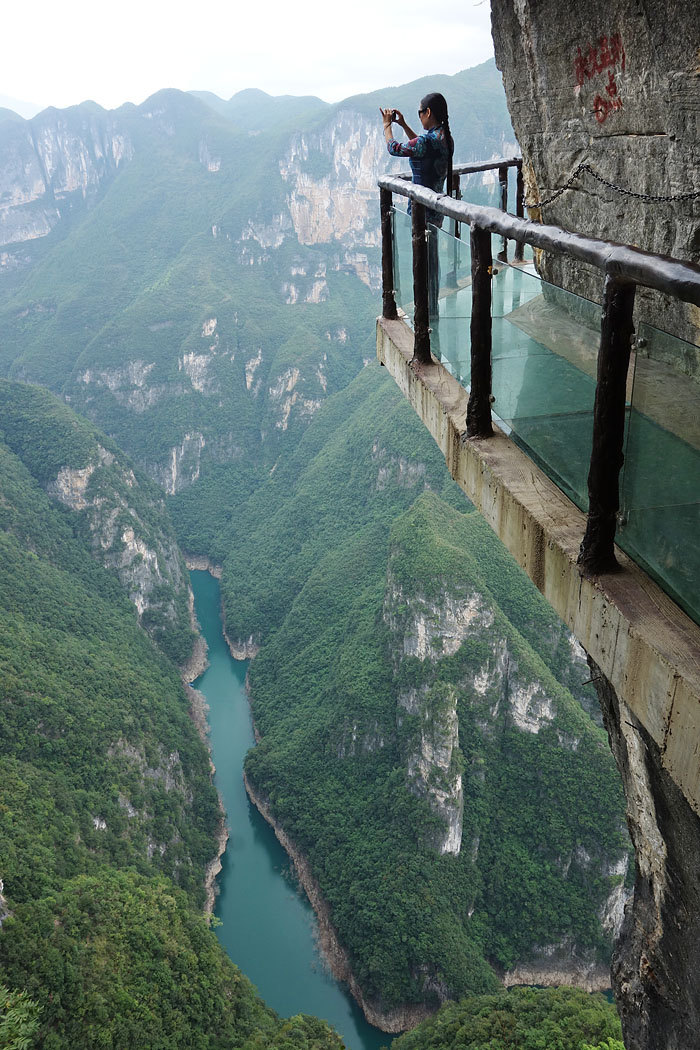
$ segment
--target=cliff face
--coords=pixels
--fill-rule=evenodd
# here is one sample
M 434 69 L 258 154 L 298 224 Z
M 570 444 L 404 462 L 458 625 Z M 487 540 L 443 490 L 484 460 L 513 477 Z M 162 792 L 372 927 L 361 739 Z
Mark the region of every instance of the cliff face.
M 527 201 L 544 199 L 564 184 L 582 161 L 612 183 L 646 195 L 675 195 L 700 190 L 698 100 L 698 14 L 680 0 L 661 5 L 652 0 L 616 0 L 612 5 L 590 0 L 568 7 L 565 19 L 554 0 L 523 0 L 515 5 L 491 0 L 494 39 L 515 129 L 523 151 Z M 682 1050 L 697 1045 L 699 987 L 697 870 L 700 857 L 700 821 L 662 766 L 658 747 L 592 663 L 591 669 L 627 798 L 627 818 L 636 853 L 636 879 L 633 899 L 626 909 L 613 963 L 613 984 L 627 1046 L 636 1050 Z M 697 262 L 700 245 L 699 201 L 656 202 L 620 196 L 584 173 L 566 193 L 530 217 L 593 235 Z M 697 379 L 699 372 L 700 314 L 696 308 L 639 290 L 636 320 L 648 321 L 696 345 L 657 354 L 676 371 Z M 544 276 L 583 295 L 600 300 L 601 277 L 561 258 L 542 257 L 539 261 Z
M 159 495 L 152 493 L 145 500 L 132 469 L 121 464 L 115 455 L 98 444 L 94 457 L 82 468 L 63 467 L 47 486 L 48 493 L 72 510 L 83 514 L 87 522 L 91 545 L 97 559 L 105 566 L 116 570 L 123 586 L 137 611 L 140 622 L 156 638 L 169 623 L 175 625 L 182 617 L 182 603 L 186 600 L 189 587 L 175 540 L 168 527 L 158 528 L 158 517 L 166 522 L 165 507 Z
M 2 162 L 0 166 L 0 247 L 43 237 L 65 218 L 75 204 L 95 194 L 106 181 L 114 175 L 121 164 L 133 156 L 133 147 L 128 134 L 112 116 L 97 106 L 90 105 L 63 111 L 48 109 L 30 121 L 4 123 L 2 134 Z M 0 257 L 0 268 L 13 266 L 13 256 L 6 253 Z
M 697 16 L 683 0 L 615 0 L 614 4 L 590 0 L 568 7 L 565 19 L 556 0 L 522 0 L 514 5 L 503 0 L 492 0 L 492 20 L 497 64 L 502 71 L 513 124 L 523 153 L 527 201 L 543 200 L 565 184 L 579 163 L 586 162 L 605 179 L 637 193 L 665 196 L 700 190 L 698 163 L 698 61 Z M 541 211 L 544 222 L 689 260 L 696 260 L 700 243 L 700 213 L 697 200 L 669 203 L 640 200 L 616 194 L 584 172 L 570 189 Z M 699 345 L 700 313 L 688 304 L 677 305 L 644 293 L 641 314 L 667 330 Z M 599 276 L 559 256 L 541 261 L 545 277 L 599 301 L 603 284 Z
M 636 875 L 633 900 L 626 910 L 612 965 L 613 983 L 627 1047 L 643 1050 L 685 1050 L 696 1045 L 700 1022 L 698 979 L 700 972 L 700 891 L 696 871 L 700 854 L 700 821 L 663 766 L 658 747 L 592 661 L 590 662 L 613 752 L 621 774 L 627 798 L 628 823 L 636 854 Z
M 105 447 L 107 440 L 51 395 L 37 387 L 0 381 L 0 405 L 5 441 L 40 481 L 47 494 L 70 511 L 71 528 L 80 533 L 102 566 L 114 570 L 137 613 L 140 623 L 163 649 L 180 664 L 185 663 L 190 655 L 194 636 L 190 626 L 189 583 L 161 492 L 141 472 L 136 472 L 115 447 Z
M 397 697 L 397 734 L 403 752 L 407 785 L 414 794 L 426 798 L 440 824 L 431 841 L 439 853 L 458 855 L 463 847 L 465 755 L 475 748 L 486 753 L 507 728 L 535 736 L 544 728 L 554 729 L 556 745 L 564 751 L 577 752 L 582 739 L 562 724 L 559 708 L 561 700 L 550 691 L 490 598 L 482 590 L 447 586 L 433 598 L 398 585 L 389 574 L 383 609 L 384 620 L 391 631 L 394 674 L 400 685 Z M 600 924 L 615 937 L 619 932 L 624 906 L 630 894 L 624 888 L 628 856 L 593 855 L 579 845 L 556 861 L 565 878 L 592 869 L 616 881 L 599 905 Z M 524 968 L 519 965 L 509 983 L 528 983 L 520 971 L 537 972 L 535 983 L 561 983 L 555 974 L 575 973 L 582 986 L 607 987 L 608 973 L 591 958 L 580 957 L 575 944 L 566 937 L 562 943 L 542 946 Z M 481 833 L 476 827 L 468 844 L 472 862 L 478 861 Z M 457 672 L 449 665 L 459 651 L 471 654 Z M 460 742 L 460 714 L 474 735 Z M 471 769 L 467 778 L 473 798 L 474 773 Z M 419 674 L 413 670 L 412 659 L 422 664 Z

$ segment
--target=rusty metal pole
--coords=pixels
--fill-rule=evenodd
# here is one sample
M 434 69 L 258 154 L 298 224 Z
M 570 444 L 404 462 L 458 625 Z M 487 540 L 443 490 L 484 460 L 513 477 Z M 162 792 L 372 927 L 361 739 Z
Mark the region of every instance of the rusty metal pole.
M 491 305 L 492 258 L 490 233 L 472 226 L 470 235 L 472 288 L 472 309 L 470 330 L 471 338 L 471 388 L 467 410 L 467 436 L 471 438 L 490 437 L 493 433 L 491 418 L 491 352 L 492 348 Z
M 614 541 L 619 500 L 619 476 L 624 458 L 623 452 L 626 406 L 626 386 L 633 330 L 633 312 L 636 284 L 607 274 L 605 278 L 600 342 L 594 410 L 592 451 L 588 478 L 589 508 L 587 523 L 577 562 L 585 573 L 596 574 L 615 571 L 619 568 L 614 551 Z
M 502 211 L 507 212 L 508 196 L 508 167 L 503 165 L 498 168 L 499 184 L 499 206 Z M 501 251 L 497 254 L 500 261 L 507 261 L 507 253 L 508 245 L 507 238 L 503 235 Z
M 427 232 L 424 206 L 413 200 L 411 208 L 412 218 L 413 279 L 414 297 L 414 360 L 426 364 L 431 364 L 429 325 L 429 289 Z
M 520 218 L 524 218 L 524 179 L 522 169 L 522 161 L 519 161 L 517 165 L 516 194 L 516 216 Z M 516 241 L 514 260 L 519 263 L 524 261 L 524 243 Z
M 381 232 L 382 242 L 382 291 L 383 307 L 382 316 L 386 319 L 396 320 L 398 316 L 394 292 L 393 240 L 391 207 L 392 209 L 392 194 L 390 190 L 380 189 Z

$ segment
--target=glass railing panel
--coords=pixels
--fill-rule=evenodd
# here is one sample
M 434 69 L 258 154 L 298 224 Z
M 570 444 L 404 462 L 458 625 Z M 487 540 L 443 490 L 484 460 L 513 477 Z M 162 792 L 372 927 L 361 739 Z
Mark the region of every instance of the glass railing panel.
M 460 382 L 467 386 L 470 380 L 471 265 L 469 227 L 461 225 L 459 238 L 454 236 L 455 223 L 445 218 L 443 229 L 429 224 L 429 266 L 431 351 Z
M 407 314 L 407 318 L 412 325 L 413 319 L 413 281 L 412 258 L 412 227 L 410 215 L 400 208 L 392 207 L 394 285 L 396 305 Z
M 696 621 L 700 622 L 700 410 L 700 378 L 697 367 L 700 356 L 700 348 L 640 323 L 637 332 L 637 351 L 633 358 L 633 385 L 621 486 L 621 512 L 616 542 L 657 580 Z
M 600 308 L 573 294 L 541 281 L 538 277 L 517 267 L 502 266 L 493 281 L 493 411 L 512 438 L 582 510 L 588 507 L 587 481 L 591 449 L 596 366 L 600 331 L 587 324 L 595 317 L 599 326 Z

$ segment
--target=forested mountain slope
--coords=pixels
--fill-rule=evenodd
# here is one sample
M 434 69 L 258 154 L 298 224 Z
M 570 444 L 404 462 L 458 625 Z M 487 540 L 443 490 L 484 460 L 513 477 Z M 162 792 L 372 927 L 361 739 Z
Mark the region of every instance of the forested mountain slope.
M 167 533 L 156 493 L 117 450 L 118 445 L 165 492 L 182 549 L 220 564 L 228 635 L 258 655 L 251 666 L 251 696 L 261 741 L 248 760 L 248 775 L 312 865 L 367 1000 L 382 1010 L 495 988 L 502 975 L 599 981 L 623 901 L 627 854 L 621 795 L 605 740 L 585 711 L 587 669 L 569 637 L 456 490 L 425 432 L 373 362 L 379 267 L 376 174 L 403 167 L 386 154 L 376 105 L 395 104 L 409 113 L 429 87 L 448 94 L 458 161 L 515 152 L 499 79 L 491 63 L 449 78 L 438 77 L 328 106 L 313 100 L 241 98 L 238 106 L 170 90 L 108 114 L 93 105 L 0 123 L 5 201 L 0 214 L 0 372 L 47 386 L 111 436 L 103 438 L 35 388 L 5 387 L 7 478 L 20 474 L 46 522 L 34 558 L 28 513 L 9 538 L 7 600 L 18 602 L 20 642 L 8 641 L 8 682 L 26 673 L 42 682 L 27 719 L 42 726 L 45 666 L 58 664 L 49 747 L 36 733 L 17 773 L 19 797 L 34 797 L 50 843 L 35 896 L 11 898 L 17 916 L 0 937 L 15 983 L 28 965 L 21 945 L 75 920 L 94 909 L 95 865 L 132 865 L 144 883 L 113 875 L 107 916 L 134 893 L 148 900 L 154 875 L 176 879 L 194 901 L 217 815 L 203 750 L 191 730 L 175 670 L 151 645 L 111 573 L 97 567 L 88 550 L 119 571 L 128 590 L 148 565 L 169 566 L 168 594 L 154 585 L 140 621 L 169 653 L 182 661 L 190 639 L 175 558 L 150 541 Z M 98 654 L 120 671 L 95 675 L 117 693 L 85 707 L 89 659 L 70 648 L 96 631 Z M 196 752 L 201 788 L 186 788 L 171 819 L 179 774 L 169 758 L 190 753 L 173 739 L 182 729 Z M 67 767 L 76 784 L 59 813 L 55 786 L 74 741 L 84 759 Z M 106 954 L 116 960 L 137 934 L 123 927 Z M 128 628 L 99 602 L 105 586 L 120 606 Z M 29 845 L 20 826 L 13 871 L 21 872 Z M 167 954 L 159 935 L 150 943 L 155 957 Z M 32 664 L 38 644 L 56 648 Z M 79 684 L 65 697 L 64 671 Z M 83 583 L 83 573 L 98 573 L 100 586 Z
M 116 570 L 119 580 L 136 608 L 140 622 L 165 653 L 182 665 L 191 655 L 194 633 L 190 623 L 189 584 L 160 489 L 139 471 L 135 471 L 116 446 L 55 398 L 38 387 L 0 381 L 0 415 L 4 440 L 51 497 L 75 513 L 76 528 L 100 564 Z
M 523 988 L 495 996 L 473 997 L 443 1008 L 435 1015 L 396 1041 L 396 1050 L 497 1050 L 600 1050 L 623 1050 L 620 1025 L 614 1006 L 598 995 L 589 995 L 573 989 L 537 989 Z
M 283 1024 L 258 1000 L 250 984 L 228 960 L 202 918 L 205 869 L 214 853 L 219 812 L 206 749 L 195 729 L 177 669 L 144 632 L 116 569 L 101 567 L 107 551 L 93 549 L 90 485 L 106 500 L 127 494 L 130 501 L 115 506 L 129 521 L 149 524 L 149 539 L 159 556 L 170 541 L 166 516 L 157 517 L 152 483 L 124 473 L 125 467 L 111 443 L 45 391 L 3 382 L 0 386 L 4 440 L 0 440 L 0 805 L 3 814 L 0 841 L 0 973 L 3 984 L 26 990 L 40 1008 L 40 1045 L 47 1048 L 112 1047 L 240 1046 L 250 1039 L 266 1047 L 285 1037 Z M 85 490 L 86 507 L 72 509 L 52 487 L 57 472 L 95 466 Z M 324 1024 L 300 1019 L 297 1026 L 301 1044 L 340 1045 Z
M 261 649 L 250 669 L 251 702 L 261 741 L 248 757 L 246 771 L 257 792 L 269 800 L 273 815 L 310 861 L 366 999 L 381 1014 L 407 1004 L 494 989 L 498 975 L 525 962 L 578 979 L 603 980 L 611 927 L 620 919 L 628 861 L 621 794 L 605 737 L 549 668 L 583 682 L 586 664 L 577 663 L 564 627 L 455 489 L 435 449 L 390 383 L 368 369 L 320 410 L 295 451 L 232 517 L 222 580 L 229 636 L 245 641 L 250 628 Z M 267 528 L 250 529 L 252 520 L 266 521 Z
M 384 148 L 375 95 L 360 96 L 332 107 L 257 96 L 240 105 L 215 104 L 175 91 L 162 91 L 137 108 L 129 105 L 108 113 L 90 103 L 65 111 L 46 110 L 32 121 L 0 123 L 0 149 L 5 159 L 0 185 L 10 203 L 0 210 L 0 372 L 47 385 L 97 422 L 169 492 L 180 491 L 207 470 L 248 491 L 261 466 L 271 467 L 280 448 L 294 440 L 328 394 L 346 384 L 373 350 L 374 289 L 378 278 L 378 208 L 375 181 L 377 173 L 402 166 Z M 500 79 L 492 63 L 448 78 L 434 78 L 450 92 L 453 126 L 461 160 L 502 149 L 511 132 Z M 396 104 L 412 110 L 427 86 L 423 81 L 390 90 Z

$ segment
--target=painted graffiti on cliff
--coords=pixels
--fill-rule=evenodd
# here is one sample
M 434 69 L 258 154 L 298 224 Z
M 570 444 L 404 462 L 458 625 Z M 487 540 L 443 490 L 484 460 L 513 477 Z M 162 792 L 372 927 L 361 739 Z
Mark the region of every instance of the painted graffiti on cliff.
M 611 36 L 601 36 L 596 44 L 589 44 L 585 50 L 578 46 L 574 63 L 575 85 L 574 91 L 577 95 L 586 82 L 598 77 L 607 70 L 607 81 L 596 94 L 593 101 L 592 111 L 598 123 L 603 124 L 611 113 L 621 109 L 623 105 L 616 79 L 617 71 L 626 72 L 626 54 L 620 33 L 616 33 Z

